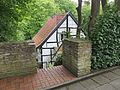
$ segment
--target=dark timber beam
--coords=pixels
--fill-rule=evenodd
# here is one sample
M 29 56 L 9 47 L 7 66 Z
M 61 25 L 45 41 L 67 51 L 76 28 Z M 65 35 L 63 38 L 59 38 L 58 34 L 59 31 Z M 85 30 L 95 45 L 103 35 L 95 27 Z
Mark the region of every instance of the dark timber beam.
M 57 45 L 59 48 L 58 37 L 58 28 L 56 31 L 56 39 Z
M 42 49 L 40 49 L 41 51 L 41 66 L 43 69 L 43 58 L 42 54 L 42 52 L 43 54 Z
M 66 32 L 69 32 L 69 29 L 68 24 L 69 26 L 68 20 L 68 16 L 67 14 L 66 23 Z M 65 36 L 68 37 L 68 34 Z

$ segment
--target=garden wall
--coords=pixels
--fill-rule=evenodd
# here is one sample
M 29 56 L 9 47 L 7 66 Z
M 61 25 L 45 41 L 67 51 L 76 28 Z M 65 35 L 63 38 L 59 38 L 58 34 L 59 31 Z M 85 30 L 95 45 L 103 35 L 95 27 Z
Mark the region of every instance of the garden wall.
M 14 76 L 17 76 L 29 74 L 36 73 L 36 65 L 37 67 L 35 52 L 35 47 L 32 41 L 25 41 L 21 42 L 1 42 L 0 45 L 0 79 L 2 78 Z
M 65 39 L 63 42 L 63 65 L 72 73 L 76 76 L 78 76 L 76 77 L 82 76 L 86 74 L 90 73 L 91 67 L 91 58 L 90 60 L 91 56 L 91 43 L 90 41 L 86 41 L 78 39 Z

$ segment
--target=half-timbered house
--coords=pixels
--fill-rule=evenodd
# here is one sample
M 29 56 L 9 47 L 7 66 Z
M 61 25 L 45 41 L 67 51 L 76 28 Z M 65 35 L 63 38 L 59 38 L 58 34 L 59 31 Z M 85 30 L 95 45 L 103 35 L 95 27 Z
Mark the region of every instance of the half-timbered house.
M 62 46 L 62 40 L 66 37 L 68 37 L 68 33 L 72 38 L 76 37 L 77 26 L 77 22 L 73 15 L 70 13 L 64 13 L 66 14 L 58 15 L 54 15 L 49 19 L 48 20 L 40 30 L 33 38 L 33 40 L 35 43 L 38 56 L 37 55 L 38 62 L 41 62 L 44 68 L 46 66 L 45 63 L 53 63 L 55 61 L 55 57 L 58 51 L 62 49 L 59 48 Z M 80 34 L 82 35 L 80 36 L 85 37 L 83 33 Z

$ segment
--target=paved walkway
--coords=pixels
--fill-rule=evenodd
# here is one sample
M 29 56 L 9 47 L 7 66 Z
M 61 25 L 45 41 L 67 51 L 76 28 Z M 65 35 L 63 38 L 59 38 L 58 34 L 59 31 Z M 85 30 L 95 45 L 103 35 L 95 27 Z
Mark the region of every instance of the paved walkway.
M 67 85 L 67 86 L 56 89 L 53 90 L 120 90 L 120 69 L 116 69 L 96 76 L 89 78 L 88 79 L 77 82 L 70 85 Z
M 42 88 L 54 85 L 70 80 L 74 79 L 75 77 L 68 71 L 62 66 L 55 66 L 57 67 L 53 67 L 45 69 L 39 69 L 37 74 L 24 76 L 18 77 L 9 78 L 0 80 L 0 90 L 41 90 L 41 88 Z
M 24 76 L 18 77 L 8 78 L 0 80 L 0 90 L 42 90 L 40 89 L 45 90 L 44 88 L 59 84 L 60 83 L 61 83 L 71 80 L 73 80 L 77 77 L 75 77 L 68 71 L 62 66 L 56 66 L 58 67 L 54 67 L 45 69 L 39 69 L 37 74 Z M 87 79 L 85 79 L 81 81 L 61 87 L 62 88 L 52 89 L 53 90 L 120 90 L 120 69 L 118 68 L 119 69 L 115 69 L 106 73 L 105 73 L 91 77 Z

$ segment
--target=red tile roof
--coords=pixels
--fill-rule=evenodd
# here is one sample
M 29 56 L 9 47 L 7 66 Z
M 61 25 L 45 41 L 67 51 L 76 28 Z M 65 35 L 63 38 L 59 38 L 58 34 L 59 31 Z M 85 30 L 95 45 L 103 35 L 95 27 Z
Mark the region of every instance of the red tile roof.
M 66 14 L 58 15 L 55 16 L 50 18 L 49 20 L 48 18 L 48 20 L 44 25 L 39 31 L 32 39 L 35 43 L 36 48 L 37 47 L 42 44 L 42 43 L 50 34 L 54 29 L 60 22 L 67 14 L 66 12 Z

